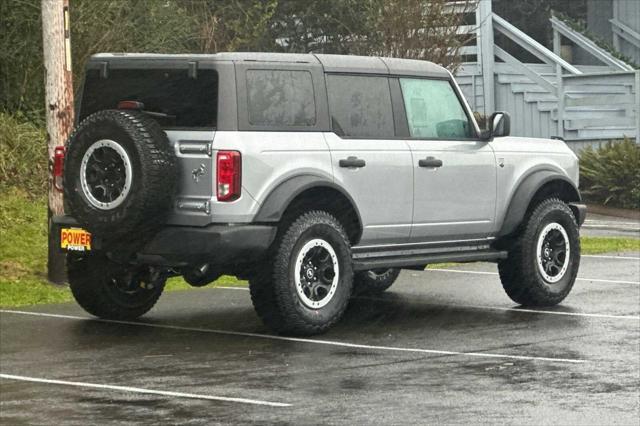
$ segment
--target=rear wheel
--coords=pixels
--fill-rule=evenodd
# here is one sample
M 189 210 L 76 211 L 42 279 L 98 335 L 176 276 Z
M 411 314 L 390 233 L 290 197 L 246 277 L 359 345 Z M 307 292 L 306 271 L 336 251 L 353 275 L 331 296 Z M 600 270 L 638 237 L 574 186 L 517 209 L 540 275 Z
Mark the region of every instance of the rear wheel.
M 67 258 L 69 283 L 73 296 L 80 306 L 89 313 L 100 318 L 124 320 L 128 320 L 137 318 L 149 311 L 156 303 L 164 288 L 166 277 L 161 271 L 145 266 L 129 267 L 115 263 L 101 255 L 84 255 L 69 254 Z
M 340 319 L 345 310 L 352 291 L 353 277 L 350 246 L 345 232 L 341 224 L 331 214 L 321 211 L 312 211 L 302 215 L 290 225 L 276 244 L 275 253 L 270 266 L 264 266 L 262 273 L 255 274 L 250 280 L 250 287 L 253 304 L 258 314 L 266 324 L 277 332 L 298 335 L 310 335 L 324 332 Z
M 580 261 L 580 248 L 579 231 L 575 218 L 567 205 L 559 199 L 552 198 L 543 201 L 532 211 L 523 225 L 522 231 L 513 247 L 509 252 L 508 258 L 499 262 L 498 267 L 501 280 L 507 295 L 515 302 L 525 306 L 551 306 L 559 303 L 570 293 L 576 278 Z
M 387 269 L 377 269 L 359 272 L 354 275 L 354 292 L 358 294 L 375 293 L 381 293 L 388 289 L 396 280 L 400 273 L 400 269 L 396 268 L 389 268 Z

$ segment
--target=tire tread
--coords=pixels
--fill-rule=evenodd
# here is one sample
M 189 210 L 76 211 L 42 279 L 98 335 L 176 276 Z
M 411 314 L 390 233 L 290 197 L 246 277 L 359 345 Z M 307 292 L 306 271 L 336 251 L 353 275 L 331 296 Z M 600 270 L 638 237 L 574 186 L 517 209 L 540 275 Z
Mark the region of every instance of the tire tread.
M 580 240 L 572 241 L 571 249 L 575 259 L 569 271 L 569 285 L 560 293 L 553 293 L 543 284 L 536 268 L 535 262 L 531 261 L 531 255 L 535 256 L 535 246 L 537 242 L 537 231 L 543 217 L 553 210 L 559 210 L 570 219 L 577 231 L 578 227 L 573 214 L 568 206 L 558 198 L 547 198 L 534 207 L 525 218 L 521 226 L 516 240 L 509 252 L 508 258 L 498 263 L 498 271 L 504 290 L 513 301 L 524 306 L 551 306 L 560 303 L 570 292 L 578 272 L 579 266 Z

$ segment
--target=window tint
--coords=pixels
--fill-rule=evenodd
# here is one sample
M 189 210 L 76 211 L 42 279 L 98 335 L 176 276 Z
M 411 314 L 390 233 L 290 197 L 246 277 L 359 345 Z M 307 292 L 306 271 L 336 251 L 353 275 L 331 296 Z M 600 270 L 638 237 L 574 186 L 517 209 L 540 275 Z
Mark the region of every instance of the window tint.
M 327 75 L 328 99 L 333 129 L 339 136 L 345 136 L 367 138 L 389 138 L 394 136 L 394 130 L 393 117 L 388 79 L 384 77 L 376 77 L 337 75 Z
M 157 119 L 163 127 L 216 127 L 218 77 L 216 71 L 209 69 L 198 70 L 197 78 L 190 78 L 186 69 L 110 69 L 106 79 L 101 78 L 99 70 L 90 70 L 86 73 L 80 116 L 80 121 L 95 112 L 105 109 L 115 109 L 120 101 L 129 100 L 142 102 L 146 111 L 166 113 L 167 117 Z
M 413 79 L 401 78 L 400 80 L 411 137 L 438 139 L 459 139 L 472 137 L 471 125 L 465 112 L 449 81 L 443 80 Z
M 307 71 L 275 70 L 247 70 L 246 75 L 248 110 L 249 124 L 256 126 L 273 126 L 277 127 L 290 126 L 314 126 L 316 121 L 316 113 L 314 95 L 311 73 Z

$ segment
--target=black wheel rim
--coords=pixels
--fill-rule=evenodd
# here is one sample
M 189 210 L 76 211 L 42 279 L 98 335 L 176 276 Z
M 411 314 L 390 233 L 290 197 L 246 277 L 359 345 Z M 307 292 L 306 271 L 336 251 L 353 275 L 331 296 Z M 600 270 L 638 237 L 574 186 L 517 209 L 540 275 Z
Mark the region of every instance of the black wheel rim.
M 336 290 L 339 277 L 339 267 L 336 253 L 329 243 L 320 239 L 315 239 L 306 243 L 297 255 L 294 276 L 298 296 L 305 305 L 311 308 L 318 309 L 326 305 L 332 298 Z
M 112 203 L 123 191 L 126 177 L 124 162 L 115 150 L 108 147 L 102 147 L 95 150 L 89 158 L 87 165 L 87 184 L 92 195 L 99 201 L 105 203 Z
M 537 248 L 537 255 L 538 269 L 545 281 L 552 283 L 560 281 L 567 271 L 569 262 L 570 248 L 569 239 L 565 229 L 559 223 L 550 223 L 544 227 L 539 236 Z
M 132 183 L 132 166 L 127 153 L 123 147 L 114 141 L 105 139 L 93 143 L 87 150 L 82 159 L 80 174 L 80 180 L 81 188 L 87 200 L 92 206 L 102 210 L 107 210 L 115 208 L 121 204 L 129 193 Z

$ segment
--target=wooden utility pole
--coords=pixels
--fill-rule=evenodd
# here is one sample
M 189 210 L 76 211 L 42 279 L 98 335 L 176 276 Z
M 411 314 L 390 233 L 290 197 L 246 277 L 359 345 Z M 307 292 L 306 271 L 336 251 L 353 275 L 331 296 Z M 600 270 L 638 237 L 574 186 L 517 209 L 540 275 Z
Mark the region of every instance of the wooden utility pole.
M 74 125 L 73 90 L 70 39 L 69 0 L 41 0 L 42 11 L 43 45 L 45 76 L 46 102 L 46 116 L 48 139 L 48 155 L 49 173 L 48 196 L 49 239 L 48 252 L 48 280 L 59 285 L 66 282 L 65 257 L 53 243 L 54 239 L 51 234 L 51 219 L 53 215 L 59 215 L 64 213 L 62 193 L 54 188 L 54 183 L 52 177 L 52 171 L 55 148 L 64 145 Z

